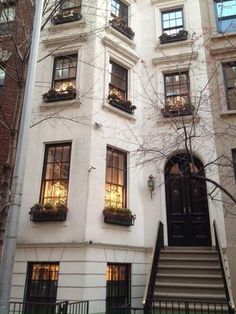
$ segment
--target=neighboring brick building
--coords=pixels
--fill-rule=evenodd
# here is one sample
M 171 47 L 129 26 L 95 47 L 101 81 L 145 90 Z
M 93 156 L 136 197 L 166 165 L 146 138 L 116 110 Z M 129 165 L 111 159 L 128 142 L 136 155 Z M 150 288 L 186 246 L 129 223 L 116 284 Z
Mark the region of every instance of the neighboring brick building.
M 32 1 L 28 0 L 15 1 L 9 0 L 1 0 L 0 3 L 0 179 L 1 191 L 0 200 L 1 204 L 0 215 L 0 249 L 4 232 L 4 223 L 5 221 L 9 187 L 11 183 L 11 178 L 14 162 L 15 150 L 17 143 L 18 132 L 24 89 L 25 78 L 26 74 L 32 30 L 34 11 L 34 6 Z

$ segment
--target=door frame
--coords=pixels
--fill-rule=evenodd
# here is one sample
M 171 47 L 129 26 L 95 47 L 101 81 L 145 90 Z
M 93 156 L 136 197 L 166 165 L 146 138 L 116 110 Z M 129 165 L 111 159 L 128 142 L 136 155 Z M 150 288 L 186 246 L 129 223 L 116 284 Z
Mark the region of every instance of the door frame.
M 168 210 L 168 206 L 170 206 L 167 191 L 167 176 L 171 181 L 171 175 L 170 171 L 171 163 L 174 167 L 174 165 L 178 164 L 178 169 L 181 163 L 185 163 L 190 172 L 183 173 L 184 177 L 180 182 L 183 186 L 185 185 L 184 178 L 186 178 L 186 181 L 191 180 L 191 176 L 187 177 L 190 173 L 194 171 L 193 168 L 200 169 L 201 176 L 205 177 L 204 165 L 200 159 L 194 155 L 190 160 L 185 152 L 182 151 L 174 154 L 170 157 L 168 159 L 164 166 L 164 183 L 165 207 L 166 224 L 167 228 L 166 233 L 167 244 L 174 246 L 182 246 L 180 243 L 180 245 L 171 243 L 170 235 L 170 218 Z M 205 195 L 205 204 L 203 206 L 206 210 L 205 216 L 203 211 L 201 214 L 205 217 L 205 221 L 202 222 L 207 226 L 206 235 L 206 242 L 202 244 L 198 243 L 190 244 L 193 243 L 190 239 L 189 244 L 186 242 L 182 245 L 185 246 L 211 246 L 214 241 L 212 237 L 211 231 L 211 226 L 210 211 L 207 193 L 207 183 L 204 179 L 204 188 L 203 192 Z M 192 213 L 191 206 L 194 206 L 194 203 L 191 203 L 192 199 L 189 190 L 187 193 L 189 194 L 184 194 L 184 191 L 180 189 L 181 193 L 182 206 L 188 205 L 191 210 L 187 210 L 186 219 L 184 222 L 185 223 L 189 220 L 194 223 L 194 217 L 191 217 Z M 194 233 L 191 233 L 192 240 L 194 239 Z M 187 229 L 185 229 L 185 239 L 187 234 Z M 173 174 L 173 179 L 178 177 L 178 173 L 175 177 Z M 182 177 L 179 175 L 180 179 Z M 185 218 L 183 214 L 183 218 Z M 184 206 L 183 209 L 184 212 Z

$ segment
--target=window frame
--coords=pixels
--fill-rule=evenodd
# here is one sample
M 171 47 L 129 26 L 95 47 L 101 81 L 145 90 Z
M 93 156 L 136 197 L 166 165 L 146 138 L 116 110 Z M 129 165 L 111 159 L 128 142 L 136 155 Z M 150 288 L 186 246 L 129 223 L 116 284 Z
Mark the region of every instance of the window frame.
M 129 83 L 128 85 L 129 77 L 129 69 L 126 67 L 125 67 L 119 63 L 114 60 L 115 59 L 110 58 L 109 61 L 109 92 L 114 89 L 118 90 L 120 93 L 120 91 L 124 93 L 124 99 L 122 96 L 122 100 L 124 101 L 128 100 L 128 94 L 129 90 L 128 92 Z M 121 89 L 121 88 L 110 83 L 111 81 L 112 75 L 115 76 L 115 74 L 112 74 L 112 71 L 110 71 L 110 66 L 113 64 L 119 67 L 120 69 L 125 70 L 125 90 Z M 110 88 L 110 86 L 113 86 L 113 88 Z M 121 78 L 120 80 L 122 80 Z
M 52 89 L 56 89 L 56 87 L 55 87 L 57 82 L 65 82 L 66 85 L 67 81 L 69 83 L 74 80 L 74 87 L 76 90 L 76 85 L 78 66 L 78 53 L 72 53 L 74 54 L 69 54 L 65 55 L 55 56 L 53 60 L 53 69 L 51 87 Z M 59 79 L 55 79 L 56 75 L 56 73 L 57 61 L 61 59 L 66 59 L 73 58 L 76 57 L 75 75 L 75 76 Z M 70 70 L 72 67 L 67 67 L 69 68 L 63 68 L 61 69 L 66 69 Z
M 231 110 L 236 110 L 236 102 L 235 104 L 235 109 L 233 108 L 231 109 L 230 102 L 228 90 L 229 91 L 230 89 L 234 89 L 234 87 L 230 88 L 229 86 L 228 88 L 228 81 L 226 71 L 226 65 L 233 64 L 235 64 L 235 68 L 236 66 L 236 59 L 235 61 L 223 62 L 222 65 L 223 72 L 224 84 L 226 100 L 227 106 L 227 110 Z M 235 74 L 235 82 L 236 80 L 236 72 Z M 236 97 L 235 100 L 236 101 Z
M 224 17 L 219 17 L 218 14 L 217 5 L 218 3 L 222 3 L 230 0 L 214 0 L 214 8 L 216 23 L 217 31 L 220 33 L 232 33 L 236 32 L 236 24 L 235 26 L 235 30 L 233 31 L 222 31 L 220 28 L 220 21 L 226 21 L 224 20 L 234 19 L 232 18 L 236 19 L 236 14 L 229 16 L 231 15 Z
M 166 33 L 170 36 L 174 34 L 169 34 L 168 31 L 175 30 L 177 30 L 176 31 L 175 35 L 176 33 L 177 35 L 180 30 L 184 30 L 185 28 L 184 12 L 184 8 L 183 7 L 180 7 L 176 8 L 164 10 L 161 10 L 161 24 L 162 34 L 165 33 Z M 164 14 L 172 13 L 180 11 L 182 12 L 182 26 L 180 27 L 174 27 L 164 28 L 164 20 L 163 18 Z
M 42 204 L 48 203 L 43 201 L 46 199 L 47 201 L 48 197 L 45 197 L 45 192 L 46 182 L 49 181 L 53 182 L 54 181 L 66 181 L 67 187 L 67 195 L 65 205 L 67 206 L 68 201 L 69 185 L 70 175 L 71 159 L 72 143 L 70 142 L 64 142 L 60 143 L 46 144 L 45 147 L 44 155 L 43 166 L 41 181 L 40 194 L 39 202 Z M 69 151 L 68 166 L 67 178 L 65 179 L 62 178 L 62 177 L 55 179 L 46 179 L 47 164 L 48 165 L 49 164 L 48 159 L 49 148 L 53 148 L 51 147 L 69 147 Z M 50 162 L 54 164 L 57 162 Z M 58 202 L 59 203 L 60 202 L 60 198 Z M 62 159 L 61 162 L 59 163 L 62 163 Z
M 115 148 L 111 146 L 107 146 L 106 149 L 106 162 L 105 181 L 105 197 L 104 202 L 105 200 L 105 206 L 103 207 L 127 208 L 127 197 L 128 175 L 127 177 L 128 171 L 128 162 L 127 164 L 128 159 L 128 155 L 125 151 Z M 114 152 L 118 154 L 119 156 L 123 156 L 123 177 L 123 181 L 122 185 L 118 183 L 113 183 L 112 181 L 112 173 L 111 175 L 111 181 L 107 181 L 107 168 L 111 168 L 111 174 L 112 172 L 113 174 L 114 168 L 117 173 L 117 176 L 119 176 L 119 172 L 122 171 L 122 169 L 111 166 L 109 167 L 108 160 L 108 153 L 109 151 L 113 153 Z M 106 202 L 107 185 L 121 187 L 122 191 L 122 205 L 121 207 L 113 206 L 112 203 L 111 198 L 109 201 L 110 205 L 106 206 Z M 113 163 L 113 158 L 112 160 L 112 165 Z M 116 180 L 119 181 L 119 178 Z
M 187 96 L 188 102 L 186 105 L 189 106 L 191 105 L 190 88 L 190 80 L 189 71 L 185 70 L 180 70 L 182 71 L 174 72 L 164 73 L 164 90 L 165 102 L 165 107 L 167 103 L 167 98 L 174 97 L 183 96 Z M 165 78 L 168 76 L 172 76 L 177 75 L 179 76 L 183 74 L 186 74 L 187 80 L 187 86 L 188 94 L 180 94 L 182 93 L 175 95 L 171 96 L 167 96 L 166 80 Z M 181 85 L 180 83 L 179 85 Z
M 125 22 L 128 27 L 129 23 L 129 5 L 128 5 L 122 1 L 120 0 L 111 0 L 110 13 L 111 17 L 114 18 L 119 19 L 125 21 Z M 112 13 L 113 3 L 114 2 L 121 6 L 121 9 L 117 9 L 121 14 L 119 14 L 119 16 L 116 15 Z M 128 14 L 125 14 L 122 16 L 122 10 L 126 10 L 126 13 Z
M 1 2 L 0 0 L 0 25 L 6 23 L 10 23 L 14 21 L 16 16 L 16 5 L 15 1 L 11 1 Z M 11 9 L 12 7 L 13 9 L 14 14 L 12 19 L 10 20 L 9 21 L 9 17 L 10 15 L 11 17 L 11 13 L 9 16 L 9 10 Z M 7 19 L 5 20 L 7 21 L 1 21 L 2 17 Z M 4 11 L 7 10 L 7 15 L 6 12 L 2 15 L 3 10 Z

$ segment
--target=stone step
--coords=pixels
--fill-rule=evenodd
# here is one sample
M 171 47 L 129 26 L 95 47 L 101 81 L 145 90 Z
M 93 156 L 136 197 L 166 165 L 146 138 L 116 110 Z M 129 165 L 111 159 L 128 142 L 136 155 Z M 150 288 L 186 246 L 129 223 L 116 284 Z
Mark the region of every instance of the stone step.
M 186 257 L 170 257 L 162 256 L 162 254 L 161 254 L 159 262 L 164 265 L 179 265 L 186 266 L 184 265 L 195 266 L 215 266 L 219 265 L 219 258 L 217 257 L 195 257 L 193 258 L 188 256 Z
M 162 250 L 161 253 L 161 257 L 166 257 L 170 258 L 171 257 L 175 258 L 176 257 L 181 258 L 185 258 L 186 257 L 194 259 L 195 258 L 218 258 L 218 253 L 217 251 L 195 250 L 192 251 L 188 250 Z
M 160 272 L 160 274 L 177 274 L 181 275 L 184 274 L 199 275 L 197 274 L 206 275 L 221 275 L 221 270 L 220 266 L 198 266 L 174 265 L 167 265 L 160 263 L 158 266 L 158 271 L 157 276 Z
M 200 293 L 196 293 L 192 294 L 188 292 L 186 293 L 174 293 L 170 292 L 154 291 L 154 299 L 163 300 L 176 300 L 193 301 L 198 302 L 196 301 L 205 302 L 211 302 L 222 303 L 226 303 L 226 299 L 224 294 L 212 294 L 208 293 L 206 294 Z
M 159 273 L 157 276 L 157 282 L 164 282 L 183 283 L 202 284 L 206 283 L 211 284 L 222 284 L 222 277 L 219 275 L 205 275 L 199 274 L 195 275 L 191 274 L 168 274 Z

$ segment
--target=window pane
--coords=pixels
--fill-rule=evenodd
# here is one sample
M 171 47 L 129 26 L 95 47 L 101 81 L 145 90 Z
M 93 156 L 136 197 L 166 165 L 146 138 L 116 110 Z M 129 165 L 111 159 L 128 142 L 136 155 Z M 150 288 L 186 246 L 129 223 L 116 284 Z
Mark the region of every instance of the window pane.
M 69 178 L 70 158 L 71 144 L 63 144 L 56 146 L 46 146 L 43 177 L 41 191 L 41 202 L 44 204 L 49 201 L 52 205 L 56 205 L 59 202 L 67 203 L 68 186 Z M 63 162 L 62 159 L 66 160 L 68 162 Z
M 77 67 L 77 55 L 72 55 L 68 56 L 55 58 L 54 63 L 54 70 L 53 87 L 57 90 L 66 90 L 68 86 L 72 86 L 75 88 L 76 77 Z
M 225 17 L 232 16 L 236 14 L 236 4 L 235 0 L 230 0 L 224 1 L 225 0 L 221 1 L 223 2 L 217 3 L 217 9 L 218 17 Z
M 182 9 L 177 9 L 176 11 L 168 12 L 162 12 L 162 16 L 163 32 L 165 32 L 169 35 L 176 34 L 181 28 L 182 30 L 183 24 Z

